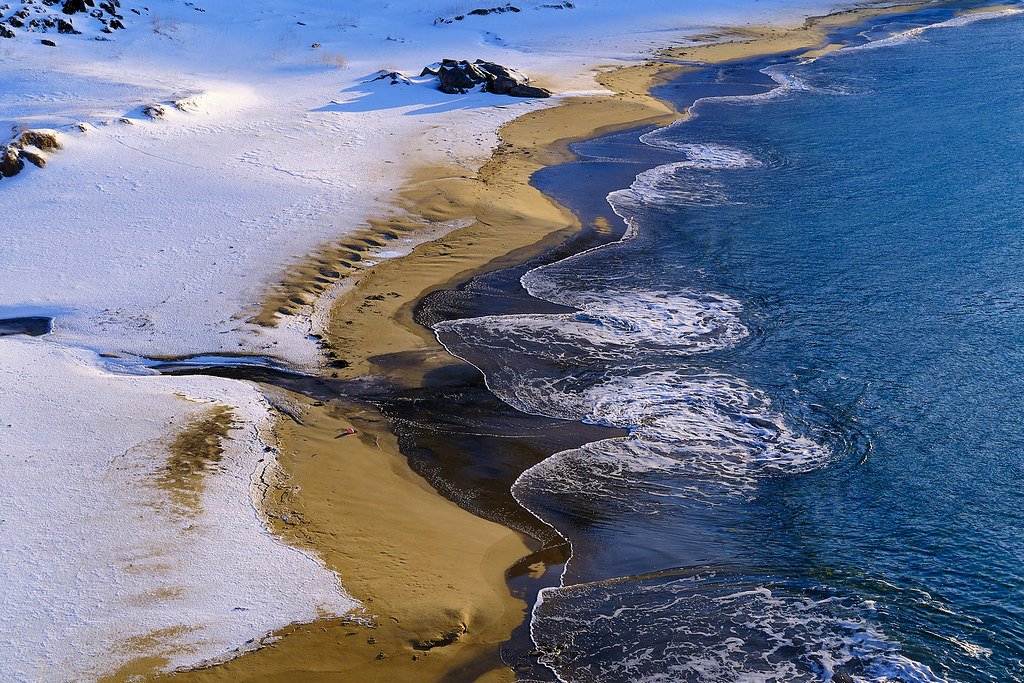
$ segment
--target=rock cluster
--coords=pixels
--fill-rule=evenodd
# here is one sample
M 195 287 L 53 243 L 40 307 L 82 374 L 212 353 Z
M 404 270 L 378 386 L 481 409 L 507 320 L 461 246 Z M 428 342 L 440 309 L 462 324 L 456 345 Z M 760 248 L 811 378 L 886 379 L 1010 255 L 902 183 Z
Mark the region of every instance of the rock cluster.
M 380 70 L 371 78 L 365 82 L 385 81 L 389 81 L 391 85 L 396 85 L 400 84 L 407 85 L 411 85 L 412 81 L 402 73 L 395 71 Z
M 439 17 L 434 22 L 435 25 L 444 24 L 450 24 L 456 21 L 462 21 L 468 16 L 484 16 L 492 14 L 501 14 L 509 12 L 518 13 L 522 11 L 521 8 L 509 4 L 502 6 L 487 8 L 478 8 L 470 11 L 464 14 L 460 14 L 450 18 Z
M 162 103 L 151 103 L 142 108 L 141 113 L 151 119 L 163 119 L 167 114 L 167 109 Z
M 58 150 L 62 147 L 55 133 L 47 131 L 24 130 L 14 140 L 0 148 L 0 177 L 12 177 L 24 170 L 26 161 L 40 168 L 45 166 L 46 160 L 44 153 Z
M 83 14 L 98 23 L 103 33 L 111 33 L 115 30 L 124 28 L 123 17 L 119 12 L 120 0 L 29 0 L 22 0 L 13 4 L 0 4 L 0 38 L 15 38 L 18 29 L 28 32 L 42 33 L 55 32 L 62 34 L 78 34 L 82 33 L 73 24 L 72 15 Z
M 465 60 L 444 59 L 438 64 L 426 67 L 420 76 L 433 75 L 439 79 L 439 89 L 446 94 L 464 94 L 479 87 L 482 91 L 500 95 L 537 98 L 548 97 L 552 94 L 545 89 L 529 85 L 529 79 L 519 72 L 495 63 L 478 60 L 472 63 Z
M 457 21 L 462 21 L 468 17 L 475 16 L 485 16 L 493 14 L 515 13 L 519 13 L 523 11 L 521 8 L 507 3 L 506 5 L 487 8 L 477 8 L 463 14 L 458 14 L 451 17 L 439 17 L 434 21 L 434 25 L 452 24 Z M 571 2 L 567 0 L 559 3 L 545 4 L 536 7 L 533 9 L 574 9 L 575 5 Z

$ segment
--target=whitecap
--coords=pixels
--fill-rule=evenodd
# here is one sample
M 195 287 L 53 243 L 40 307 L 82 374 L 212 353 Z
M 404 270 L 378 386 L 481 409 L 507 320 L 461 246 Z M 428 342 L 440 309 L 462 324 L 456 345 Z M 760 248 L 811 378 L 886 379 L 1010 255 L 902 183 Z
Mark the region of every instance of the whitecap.
M 893 641 L 862 617 L 857 601 L 837 598 L 822 588 L 814 591 L 761 581 L 755 576 L 733 576 L 704 572 L 695 575 L 634 577 L 544 589 L 534 609 L 530 630 L 544 662 L 563 681 L 611 682 L 624 680 L 662 683 L 685 681 L 783 681 L 804 682 L 830 680 L 840 671 L 859 683 L 940 683 L 943 679 L 926 666 L 907 658 Z

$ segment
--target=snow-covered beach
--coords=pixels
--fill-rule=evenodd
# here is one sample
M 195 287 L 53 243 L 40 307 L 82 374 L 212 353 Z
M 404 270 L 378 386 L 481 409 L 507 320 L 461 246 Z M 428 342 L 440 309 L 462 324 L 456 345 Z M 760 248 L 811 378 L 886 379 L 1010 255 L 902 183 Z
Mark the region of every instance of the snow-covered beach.
M 265 354 L 314 372 L 323 361 L 316 337 L 325 333 L 326 302 L 352 282 L 329 282 L 320 301 L 302 300 L 272 327 L 250 320 L 290 268 L 392 211 L 397 193 L 419 168 L 452 165 L 475 171 L 491 157 L 501 126 L 523 114 L 602 92 L 593 77 L 597 66 L 642 63 L 654 48 L 685 44 L 725 26 L 797 25 L 839 3 L 736 0 L 724 3 L 629 2 L 517 3 L 517 11 L 471 13 L 476 4 L 407 0 L 377 3 L 249 2 L 198 3 L 158 0 L 136 6 L 127 1 L 117 9 L 125 26 L 107 33 L 86 12 L 70 16 L 80 35 L 15 28 L 13 38 L 0 38 L 0 124 L 15 137 L 21 129 L 55 131 L 62 149 L 46 153 L 47 164 L 0 180 L 0 320 L 31 314 L 55 319 L 49 336 L 0 336 L 0 456 L 3 460 L 2 558 L 7 575 L 0 601 L 6 612 L 0 673 L 5 680 L 82 680 L 109 674 L 137 659 L 153 658 L 154 669 L 188 667 L 253 648 L 280 627 L 358 610 L 342 579 L 312 551 L 295 549 L 267 528 L 260 484 L 277 470 L 273 411 L 257 385 L 227 379 L 155 376 L 133 362 L 133 357 L 225 353 Z M 231 427 L 217 437 L 224 452 L 200 471 L 197 506 L 181 511 L 158 482 L 175 440 L 220 406 L 231 410 Z M 557 95 L 538 100 L 477 92 L 447 96 L 420 69 L 444 58 L 487 60 L 514 67 Z M 364 266 L 408 253 L 421 238 L 415 231 L 363 253 Z M 382 71 L 408 74 L 410 83 L 374 79 Z M 436 237 L 446 226 L 423 223 L 423 233 Z

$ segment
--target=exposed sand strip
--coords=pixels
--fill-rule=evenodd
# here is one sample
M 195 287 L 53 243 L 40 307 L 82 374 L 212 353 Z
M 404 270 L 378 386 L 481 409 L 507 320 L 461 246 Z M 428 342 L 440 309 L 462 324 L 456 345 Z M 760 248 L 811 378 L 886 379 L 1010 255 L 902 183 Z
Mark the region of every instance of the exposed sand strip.
M 511 672 L 501 664 L 497 648 L 524 616 L 524 603 L 511 596 L 503 578 L 505 569 L 530 551 L 526 541 L 515 533 L 467 513 L 441 497 L 409 468 L 380 415 L 359 406 L 319 405 L 291 395 L 301 405 L 302 423 L 284 419 L 281 424 L 282 465 L 290 480 L 272 513 L 283 519 L 279 530 L 295 543 L 314 549 L 339 573 L 348 591 L 365 605 L 372 625 L 338 621 L 286 628 L 275 645 L 212 668 L 178 675 L 187 680 L 391 681 L 470 680 L 510 680 Z M 395 216 L 372 224 L 366 233 L 405 232 L 427 224 L 454 221 L 473 222 L 417 249 L 409 255 L 363 268 L 334 303 L 325 343 L 339 360 L 338 375 L 352 377 L 383 372 L 371 359 L 382 354 L 414 353 L 416 360 L 398 379 L 415 386 L 426 369 L 454 361 L 436 344 L 433 334 L 412 322 L 412 305 L 425 294 L 520 257 L 580 227 L 573 215 L 528 184 L 536 170 L 572 159 L 568 144 L 609 131 L 649 124 L 666 125 L 685 115 L 649 94 L 650 88 L 679 72 L 679 61 L 724 62 L 768 54 L 822 50 L 832 29 L 894 11 L 892 7 L 844 12 L 813 19 L 798 28 L 728 29 L 707 37 L 711 44 L 665 51 L 660 60 L 606 72 L 597 79 L 611 94 L 564 99 L 556 106 L 526 114 L 501 128 L 502 145 L 479 171 L 455 167 L 419 169 L 401 193 Z M 274 294 L 264 313 L 276 312 L 296 292 L 314 293 L 339 280 L 320 256 L 304 271 L 312 277 L 303 282 L 302 269 Z M 335 438 L 352 425 L 360 434 Z

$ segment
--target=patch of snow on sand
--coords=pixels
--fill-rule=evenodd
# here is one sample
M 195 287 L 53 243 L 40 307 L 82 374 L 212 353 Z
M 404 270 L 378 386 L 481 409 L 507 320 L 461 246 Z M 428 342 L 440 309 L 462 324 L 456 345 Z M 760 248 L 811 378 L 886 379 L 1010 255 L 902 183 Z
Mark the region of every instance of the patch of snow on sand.
M 141 654 L 164 656 L 171 667 L 190 664 L 254 645 L 252 641 L 289 622 L 345 614 L 357 605 L 339 589 L 336 576 L 315 559 L 277 541 L 269 534 L 257 509 L 261 480 L 274 472 L 275 459 L 262 442 L 271 426 L 267 406 L 257 390 L 247 384 L 208 377 L 161 377 L 110 374 L 94 354 L 41 340 L 9 337 L 0 339 L 0 496 L 3 501 L 1 562 L 4 569 L 4 588 L 0 592 L 1 679 L 6 680 L 78 680 L 95 677 Z M 184 509 L 160 483 L 174 436 L 216 406 L 232 406 L 234 424 L 215 472 L 207 473 L 194 509 Z

